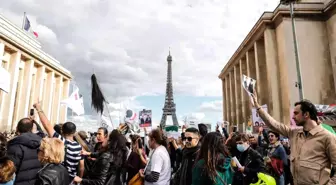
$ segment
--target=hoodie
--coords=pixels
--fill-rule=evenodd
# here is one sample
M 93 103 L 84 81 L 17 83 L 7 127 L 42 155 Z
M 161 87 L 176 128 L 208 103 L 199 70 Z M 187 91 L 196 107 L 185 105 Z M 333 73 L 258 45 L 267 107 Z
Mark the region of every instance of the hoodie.
M 36 175 L 41 168 L 42 167 L 40 162 L 38 159 L 38 150 L 40 146 L 41 137 L 33 133 L 24 133 L 9 141 L 7 146 L 8 150 L 8 155 L 14 163 L 17 170 L 16 173 L 15 185 L 30 185 L 34 184 L 36 179 Z
M 214 181 L 212 181 L 210 177 L 205 173 L 205 163 L 204 159 L 202 159 L 198 161 L 193 169 L 192 176 L 192 185 L 205 185 L 203 184 L 210 185 L 217 185 L 228 184 L 232 184 L 233 171 L 231 169 L 231 159 L 232 158 L 228 157 L 224 159 L 224 163 L 221 164 L 223 165 L 217 164 L 216 166 L 216 170 L 218 174 Z

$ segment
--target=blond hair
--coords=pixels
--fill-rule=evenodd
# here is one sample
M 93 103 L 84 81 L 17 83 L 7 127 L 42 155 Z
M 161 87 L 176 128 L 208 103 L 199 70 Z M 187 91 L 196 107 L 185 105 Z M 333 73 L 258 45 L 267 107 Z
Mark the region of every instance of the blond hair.
M 64 161 L 65 152 L 64 145 L 64 144 L 60 139 L 56 138 L 44 138 L 41 140 L 40 151 L 43 152 L 43 158 L 41 159 L 41 163 L 52 163 L 59 164 Z

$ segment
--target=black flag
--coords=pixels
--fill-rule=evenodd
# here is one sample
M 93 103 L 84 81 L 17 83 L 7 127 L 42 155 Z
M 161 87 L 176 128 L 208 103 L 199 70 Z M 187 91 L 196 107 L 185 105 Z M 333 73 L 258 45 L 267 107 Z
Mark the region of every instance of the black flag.
M 97 81 L 95 74 L 94 73 L 91 77 L 92 92 L 91 97 L 92 95 L 92 104 L 91 104 L 98 113 L 100 112 L 102 114 L 104 110 L 104 104 L 106 101 L 104 95 L 102 93 Z

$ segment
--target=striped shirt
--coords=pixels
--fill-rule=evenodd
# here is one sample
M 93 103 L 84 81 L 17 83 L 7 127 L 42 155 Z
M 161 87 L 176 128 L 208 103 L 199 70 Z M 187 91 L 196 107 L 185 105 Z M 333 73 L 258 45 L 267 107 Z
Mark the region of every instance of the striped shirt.
M 75 141 L 71 141 L 66 139 L 56 132 L 55 132 L 53 136 L 54 137 L 59 139 L 63 141 L 65 146 L 65 161 L 63 164 L 67 169 L 69 174 L 71 177 L 75 177 L 77 174 L 78 165 L 80 160 L 83 160 L 83 158 L 80 153 L 82 149 L 81 145 L 77 142 Z

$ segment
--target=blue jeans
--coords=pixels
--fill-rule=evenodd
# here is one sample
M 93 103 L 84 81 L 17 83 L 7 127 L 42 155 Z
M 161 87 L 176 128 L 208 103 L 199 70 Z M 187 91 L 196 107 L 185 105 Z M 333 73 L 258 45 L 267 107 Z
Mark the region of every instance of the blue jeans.
M 285 185 L 285 181 L 284 174 L 283 174 L 276 180 L 276 184 L 279 185 Z

